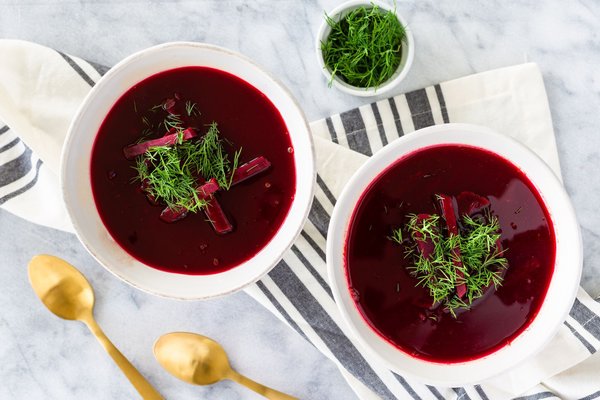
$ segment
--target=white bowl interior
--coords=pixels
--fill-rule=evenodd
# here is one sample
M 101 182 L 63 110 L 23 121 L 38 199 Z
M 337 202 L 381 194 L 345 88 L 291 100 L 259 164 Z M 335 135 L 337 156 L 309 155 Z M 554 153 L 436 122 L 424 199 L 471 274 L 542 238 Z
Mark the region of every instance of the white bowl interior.
M 340 5 L 327 14 L 337 22 L 350 12 L 360 7 L 364 6 L 368 7 L 375 4 L 379 9 L 394 12 L 399 21 L 406 29 L 406 39 L 402 48 L 401 59 L 398 67 L 391 77 L 377 88 L 362 88 L 350 85 L 337 76 L 333 76 L 333 86 L 344 92 L 357 96 L 364 97 L 374 96 L 384 94 L 389 92 L 393 89 L 405 78 L 409 71 L 414 59 L 414 39 L 410 29 L 406 22 L 394 7 L 379 1 L 352 0 Z M 317 59 L 324 75 L 328 79 L 328 83 L 331 78 L 331 71 L 326 67 L 321 49 L 321 42 L 325 41 L 331 32 L 331 27 L 324 20 L 317 35 L 316 46 Z
M 196 43 L 177 42 L 161 45 L 144 50 L 129 57 L 112 68 L 97 84 L 88 95 L 71 125 L 63 151 L 61 170 L 61 185 L 67 209 L 79 238 L 92 255 L 103 265 L 117 276 L 134 286 L 154 294 L 183 299 L 207 298 L 232 292 L 258 279 L 272 268 L 297 237 L 308 213 L 312 199 L 315 176 L 314 154 L 312 140 L 304 115 L 288 91 L 266 72 L 244 56 L 219 47 Z M 287 126 L 294 149 L 294 158 L 296 170 L 296 193 L 288 214 L 278 232 L 270 242 L 250 260 L 225 272 L 211 275 L 186 275 L 164 272 L 147 266 L 132 257 L 114 241 L 102 223 L 95 205 L 90 184 L 90 160 L 93 143 L 103 119 L 120 96 L 135 84 L 159 72 L 184 66 L 207 66 L 228 72 L 246 81 L 268 97 L 281 114 Z
M 566 317 L 574 301 L 580 280 L 582 265 L 582 245 L 579 227 L 570 201 L 562 185 L 547 165 L 534 153 L 513 139 L 478 126 L 462 124 L 448 124 L 430 127 L 401 138 L 391 143 L 375 155 L 357 171 L 339 198 L 333 213 L 328 235 L 327 258 L 329 276 L 336 302 L 350 331 L 365 349 L 395 372 L 414 377 L 428 384 L 448 386 L 459 386 L 484 380 L 514 367 L 537 352 L 550 340 Z M 472 361 L 450 364 L 435 363 L 415 358 L 401 351 L 374 332 L 364 320 L 349 293 L 344 263 L 344 245 L 353 211 L 362 194 L 373 180 L 393 162 L 414 151 L 428 146 L 451 143 L 471 145 L 491 151 L 510 161 L 525 173 L 539 192 L 550 214 L 556 237 L 556 252 L 555 269 L 546 295 L 538 314 L 529 326 L 508 345 L 489 355 Z

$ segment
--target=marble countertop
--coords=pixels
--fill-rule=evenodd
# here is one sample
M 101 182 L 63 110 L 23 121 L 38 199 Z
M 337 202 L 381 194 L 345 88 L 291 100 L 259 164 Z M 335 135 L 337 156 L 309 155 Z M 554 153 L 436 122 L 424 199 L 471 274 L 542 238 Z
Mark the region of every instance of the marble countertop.
M 67 258 L 89 277 L 97 294 L 96 318 L 112 340 L 167 398 L 258 399 L 257 395 L 228 381 L 208 387 L 193 387 L 176 380 L 162 371 L 151 355 L 152 342 L 165 331 L 192 330 L 213 337 L 225 346 L 235 367 L 252 378 L 305 399 L 352 399 L 356 397 L 333 364 L 305 341 L 244 293 L 206 302 L 180 302 L 156 298 L 133 289 L 116 279 L 95 262 L 72 235 L 33 225 L 0 210 L 0 377 L 0 399 L 110 399 L 135 398 L 135 392 L 81 324 L 64 322 L 44 310 L 27 283 L 26 264 L 33 254 L 50 253 Z M 593 297 L 600 295 L 600 214 L 596 209 L 600 201 L 600 147 L 600 76 L 597 71 L 600 64 L 600 3 L 593 0 L 498 1 L 466 2 L 430 0 L 402 0 L 396 6 L 409 23 L 416 40 L 416 57 L 411 71 L 398 93 L 481 71 L 531 61 L 538 63 L 543 73 L 556 132 L 565 184 L 577 211 L 584 237 L 585 261 L 582 285 Z M 298 99 L 310 121 L 368 102 L 328 88 L 316 62 L 314 40 L 324 12 L 340 3 L 334 0 L 244 0 L 159 1 L 125 0 L 75 1 L 0 0 L 0 37 L 34 41 L 101 64 L 112 65 L 130 53 L 165 41 L 184 40 L 208 42 L 236 50 L 258 61 L 282 80 Z

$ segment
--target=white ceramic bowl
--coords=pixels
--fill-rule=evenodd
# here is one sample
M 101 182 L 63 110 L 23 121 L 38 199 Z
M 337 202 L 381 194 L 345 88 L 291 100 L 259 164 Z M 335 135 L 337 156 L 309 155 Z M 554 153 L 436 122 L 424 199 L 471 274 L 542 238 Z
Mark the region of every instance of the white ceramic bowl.
M 462 124 L 445 124 L 426 128 L 396 140 L 370 158 L 355 174 L 346 186 L 335 207 L 328 232 L 327 259 L 329 277 L 335 299 L 349 330 L 366 350 L 390 369 L 400 374 L 416 378 L 428 384 L 454 387 L 481 381 L 510 369 L 532 356 L 545 346 L 565 319 L 574 301 L 580 280 L 582 265 L 582 245 L 580 231 L 572 205 L 561 183 L 547 165 L 530 150 L 513 139 L 478 126 Z M 378 175 L 398 159 L 416 150 L 434 145 L 451 143 L 464 144 L 488 150 L 510 161 L 524 172 L 539 192 L 550 214 L 556 237 L 556 256 L 554 272 L 546 295 L 538 314 L 527 328 L 508 345 L 487 356 L 471 361 L 452 364 L 429 362 L 410 356 L 383 339 L 369 327 L 359 312 L 349 292 L 344 263 L 344 246 L 352 214 L 363 192 Z
M 289 92 L 268 73 L 249 59 L 241 55 L 219 47 L 198 43 L 178 42 L 160 45 L 139 52 L 126 58 L 111 69 L 93 88 L 82 104 L 72 123 L 63 149 L 61 171 L 61 186 L 67 210 L 79 239 L 92 255 L 111 272 L 133 286 L 156 295 L 182 299 L 203 299 L 233 292 L 257 280 L 275 265 L 299 234 L 310 209 L 316 175 L 313 145 L 308 126 L 302 111 Z M 270 242 L 251 259 L 227 271 L 212 275 L 186 275 L 164 272 L 147 266 L 132 257 L 117 244 L 103 225 L 95 205 L 90 184 L 90 160 L 93 143 L 101 123 L 115 102 L 133 85 L 159 72 L 183 66 L 207 66 L 228 72 L 244 80 L 266 95 L 279 111 L 287 126 L 294 149 L 294 158 L 296 170 L 296 192 L 288 214 L 279 230 Z
M 337 76 L 333 78 L 333 86 L 342 91 L 349 94 L 362 97 L 367 97 L 386 94 L 392 90 L 405 78 L 409 71 L 414 58 L 414 40 L 410 29 L 407 23 L 395 9 L 396 8 L 377 0 L 370 1 L 362 0 L 351 0 L 340 5 L 326 14 L 334 20 L 338 21 L 351 11 L 363 6 L 369 7 L 372 5 L 376 5 L 382 10 L 394 12 L 399 21 L 406 29 L 406 39 L 402 47 L 401 59 L 398 67 L 394 74 L 377 88 L 363 88 L 350 85 Z M 317 58 L 320 67 L 328 82 L 331 80 L 331 71 L 326 67 L 321 49 L 321 43 L 325 42 L 331 31 L 331 28 L 324 19 L 318 32 L 315 45 Z

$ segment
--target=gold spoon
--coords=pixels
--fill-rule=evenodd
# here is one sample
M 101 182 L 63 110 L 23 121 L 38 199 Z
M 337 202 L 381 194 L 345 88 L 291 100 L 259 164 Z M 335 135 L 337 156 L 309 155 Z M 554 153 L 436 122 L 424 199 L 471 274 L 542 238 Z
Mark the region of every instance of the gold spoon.
M 48 255 L 39 255 L 32 258 L 28 266 L 29 280 L 35 292 L 49 310 L 62 319 L 82 321 L 88 327 L 139 393 L 146 400 L 162 400 L 162 397 L 116 347 L 109 340 L 93 318 L 94 295 L 92 287 L 83 275 L 74 267 L 60 258 Z
M 271 400 L 297 400 L 296 398 L 260 384 L 242 375 L 232 369 L 229 363 L 226 353 L 219 343 L 207 337 L 198 334 L 181 332 L 175 332 L 161 336 L 154 345 L 154 355 L 158 362 L 172 375 L 188 383 L 199 385 L 209 385 L 224 379 L 228 379 L 239 383 Z

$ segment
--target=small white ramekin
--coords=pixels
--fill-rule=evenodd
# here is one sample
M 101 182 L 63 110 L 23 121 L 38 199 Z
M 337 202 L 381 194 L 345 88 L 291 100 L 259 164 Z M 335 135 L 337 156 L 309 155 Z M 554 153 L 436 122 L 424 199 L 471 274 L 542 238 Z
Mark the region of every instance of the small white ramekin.
M 332 85 L 343 92 L 356 96 L 363 97 L 369 97 L 388 93 L 396 87 L 407 75 L 413 62 L 414 56 L 414 39 L 410 29 L 407 24 L 394 7 L 376 0 L 351 0 L 340 5 L 326 14 L 337 22 L 350 12 L 360 7 L 364 6 L 368 7 L 375 5 L 382 10 L 394 12 L 398 20 L 406 29 L 406 38 L 402 47 L 402 51 L 400 63 L 394 74 L 385 82 L 376 88 L 372 87 L 364 88 L 353 86 L 345 82 L 337 76 L 333 76 Z M 331 28 L 328 24 L 326 20 L 324 20 L 318 32 L 315 46 L 316 50 L 317 59 L 323 73 L 327 80 L 331 80 L 331 71 L 326 67 L 321 47 L 321 43 L 325 41 L 331 32 Z

